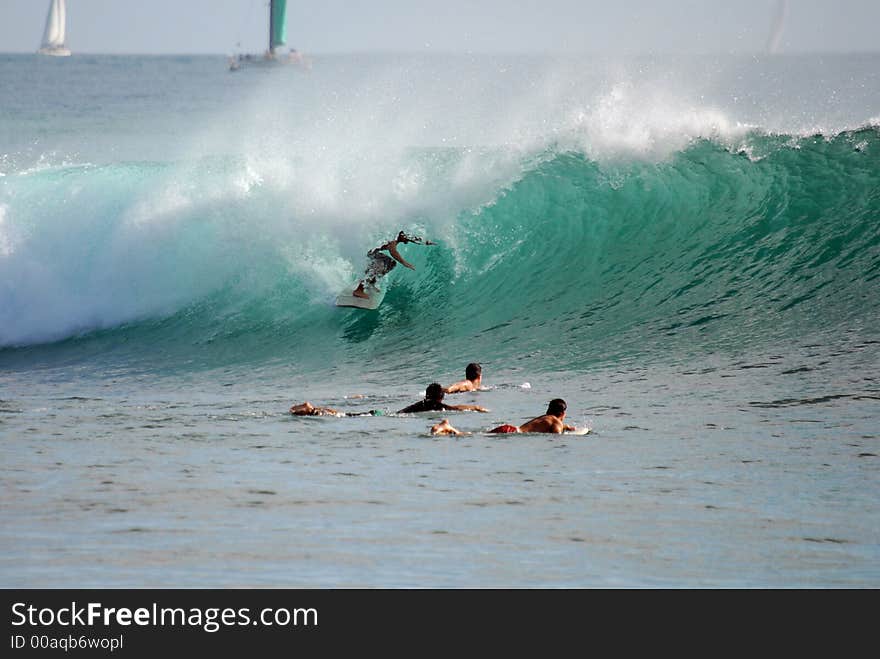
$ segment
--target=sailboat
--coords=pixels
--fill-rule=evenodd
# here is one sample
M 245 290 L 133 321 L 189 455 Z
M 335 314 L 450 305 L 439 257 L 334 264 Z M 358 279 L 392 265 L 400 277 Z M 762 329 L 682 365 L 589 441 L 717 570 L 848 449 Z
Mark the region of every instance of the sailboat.
M 284 53 L 279 49 L 286 45 L 287 39 L 286 19 L 287 5 L 287 0 L 269 0 L 269 24 L 268 47 L 264 54 L 260 55 L 242 54 L 230 58 L 229 68 L 233 71 L 244 65 L 261 64 L 292 63 L 307 67 L 308 63 L 296 49 L 291 49 Z
M 71 51 L 65 46 L 66 28 L 66 0 L 51 0 L 45 26 L 42 44 L 38 52 L 39 54 L 55 56 L 71 56 Z

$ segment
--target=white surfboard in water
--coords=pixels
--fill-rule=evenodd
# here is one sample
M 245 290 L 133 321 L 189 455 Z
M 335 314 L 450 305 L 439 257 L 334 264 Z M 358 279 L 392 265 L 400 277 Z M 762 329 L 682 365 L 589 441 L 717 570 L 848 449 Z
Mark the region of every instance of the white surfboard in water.
M 336 299 L 336 306 L 345 307 L 352 307 L 370 310 L 374 310 L 378 308 L 385 296 L 385 287 L 380 289 L 367 285 L 364 291 L 371 297 L 367 298 L 361 298 L 353 295 L 352 293 L 359 283 L 357 282 L 350 287 L 340 292 Z

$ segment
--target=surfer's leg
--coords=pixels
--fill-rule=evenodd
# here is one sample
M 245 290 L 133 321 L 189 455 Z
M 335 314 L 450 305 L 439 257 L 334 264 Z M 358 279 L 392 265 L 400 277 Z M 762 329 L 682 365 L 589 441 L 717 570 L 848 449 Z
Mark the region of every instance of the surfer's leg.
M 351 294 L 356 297 L 369 299 L 371 296 L 365 292 L 365 287 L 368 285 L 377 292 L 379 290 L 377 284 L 378 280 L 383 277 L 395 267 L 396 263 L 392 258 L 377 252 L 368 254 L 369 259 L 369 263 L 366 269 L 364 278 L 360 281 L 358 286 Z
M 369 254 L 370 260 L 364 274 L 364 278 L 360 280 L 357 288 L 353 291 L 352 296 L 368 299 L 371 297 L 365 291 L 365 287 L 368 283 L 372 288 L 375 288 L 375 283 L 382 269 L 380 257 L 383 255 L 377 254 L 378 255 Z
M 356 289 L 352 293 L 353 296 L 356 297 L 368 299 L 370 297 L 364 290 L 365 281 L 361 279 Z

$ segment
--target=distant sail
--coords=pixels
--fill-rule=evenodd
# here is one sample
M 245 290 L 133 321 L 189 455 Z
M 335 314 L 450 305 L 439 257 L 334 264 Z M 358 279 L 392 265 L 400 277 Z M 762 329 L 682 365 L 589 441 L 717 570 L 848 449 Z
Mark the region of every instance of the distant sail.
M 270 39 L 269 44 L 270 50 L 274 51 L 276 47 L 285 45 L 287 40 L 286 33 L 286 0 L 272 0 L 270 11 Z
M 38 52 L 42 54 L 61 56 L 68 56 L 70 53 L 65 44 L 66 36 L 66 0 L 51 0 L 45 26 L 42 44 Z
M 778 52 L 787 12 L 787 0 L 778 0 L 776 12 L 772 26 L 766 49 L 768 53 L 775 54 Z
M 294 48 L 286 50 L 280 47 L 287 46 L 287 29 L 286 22 L 287 0 L 270 0 L 268 15 L 269 32 L 268 47 L 262 55 L 244 54 L 237 54 L 229 58 L 229 71 L 236 71 L 244 66 L 285 63 L 293 64 L 305 70 L 311 69 L 311 62 Z

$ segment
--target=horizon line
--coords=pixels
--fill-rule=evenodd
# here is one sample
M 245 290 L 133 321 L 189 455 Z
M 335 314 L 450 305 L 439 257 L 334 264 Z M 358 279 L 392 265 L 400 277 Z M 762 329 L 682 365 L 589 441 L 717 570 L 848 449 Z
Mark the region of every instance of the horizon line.
M 527 51 L 505 50 L 453 50 L 429 49 L 423 50 L 403 49 L 399 50 L 381 49 L 368 49 L 307 52 L 296 48 L 302 55 L 311 57 L 369 55 L 472 56 L 512 55 L 525 56 L 622 56 L 629 57 L 652 56 L 699 56 L 715 55 L 738 56 L 763 56 L 778 57 L 808 55 L 855 55 L 880 54 L 880 48 L 872 49 L 837 50 L 794 50 L 779 52 L 770 52 L 762 50 L 672 51 L 631 51 L 609 52 L 586 50 L 549 50 L 545 51 L 531 50 Z M 244 53 L 255 54 L 248 51 L 234 52 L 141 52 L 77 50 L 69 46 L 72 56 L 80 55 L 97 56 L 121 56 L 178 57 L 184 56 L 201 57 L 228 57 Z M 41 55 L 37 50 L 20 50 L 4 51 L 0 50 L 0 55 Z

